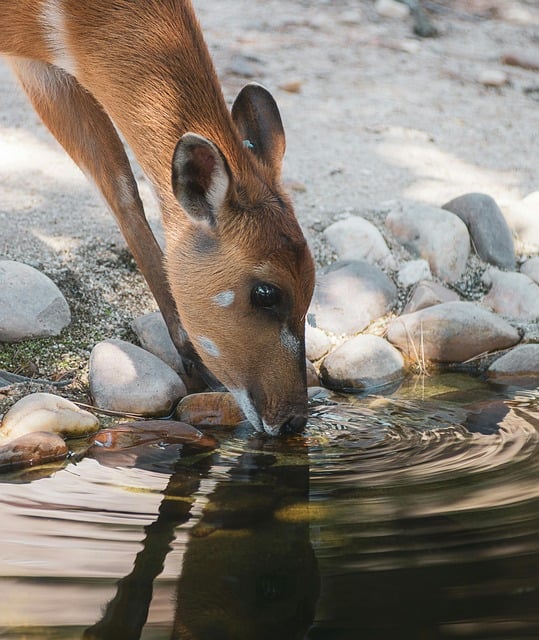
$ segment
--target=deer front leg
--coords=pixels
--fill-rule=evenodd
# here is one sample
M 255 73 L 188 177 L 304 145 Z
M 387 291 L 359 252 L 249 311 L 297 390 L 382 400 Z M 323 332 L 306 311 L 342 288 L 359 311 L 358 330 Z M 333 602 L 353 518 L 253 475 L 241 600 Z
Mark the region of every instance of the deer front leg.
M 192 349 L 181 326 L 173 300 L 170 294 L 164 269 L 162 252 L 148 224 L 133 173 L 122 143 L 109 118 L 94 98 L 70 75 L 58 68 L 43 62 L 14 57 L 11 61 L 14 70 L 34 107 L 44 123 L 86 175 L 92 178 L 100 190 L 115 216 L 120 229 L 161 310 L 173 341 L 179 352 L 188 360 L 193 360 Z

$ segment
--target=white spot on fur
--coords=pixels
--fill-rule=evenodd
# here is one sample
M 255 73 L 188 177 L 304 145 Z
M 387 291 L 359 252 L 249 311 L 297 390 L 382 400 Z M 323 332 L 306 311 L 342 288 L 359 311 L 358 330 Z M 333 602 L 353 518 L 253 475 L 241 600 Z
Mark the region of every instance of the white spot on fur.
M 228 291 L 223 291 L 216 295 L 212 298 L 213 302 L 219 306 L 225 308 L 230 306 L 234 301 L 235 297 L 235 293 L 231 290 L 226 290 Z
M 52 63 L 74 76 L 76 76 L 77 65 L 69 50 L 67 36 L 67 32 L 63 7 L 63 0 L 45 0 L 41 13 L 41 18 L 44 38 L 53 56 Z
M 294 355 L 298 356 L 300 352 L 300 342 L 291 332 L 287 327 L 282 327 L 280 334 L 280 338 L 282 346 L 289 351 Z
M 197 337 L 197 341 L 200 347 L 209 355 L 216 358 L 220 357 L 220 351 L 216 344 L 209 338 L 202 336 Z

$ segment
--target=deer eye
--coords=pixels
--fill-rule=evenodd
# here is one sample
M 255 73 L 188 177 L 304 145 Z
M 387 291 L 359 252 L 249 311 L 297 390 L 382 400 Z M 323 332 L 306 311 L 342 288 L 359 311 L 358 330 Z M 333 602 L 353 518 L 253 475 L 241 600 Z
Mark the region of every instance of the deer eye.
M 265 309 L 273 309 L 279 305 L 282 299 L 282 293 L 280 289 L 274 285 L 262 282 L 255 285 L 251 291 L 251 301 L 254 307 Z

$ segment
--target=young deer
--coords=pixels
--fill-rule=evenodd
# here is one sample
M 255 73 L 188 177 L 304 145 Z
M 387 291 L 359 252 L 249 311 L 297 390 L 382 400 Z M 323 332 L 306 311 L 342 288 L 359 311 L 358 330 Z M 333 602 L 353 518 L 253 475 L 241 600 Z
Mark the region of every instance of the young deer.
M 163 314 L 173 340 L 184 359 L 211 371 L 235 396 L 253 426 L 274 435 L 283 430 L 299 430 L 305 425 L 307 406 L 304 342 L 304 322 L 314 283 L 314 264 L 289 200 L 279 184 L 285 141 L 280 115 L 272 96 L 260 85 L 248 85 L 240 92 L 229 114 L 196 17 L 189 0 L 28 0 L 0 0 L 0 51 L 6 55 L 39 116 L 78 165 L 96 183 L 113 212 L 121 230 Z M 129 162 L 115 127 L 121 132 L 154 187 L 160 205 L 166 240 L 165 258 L 149 227 Z

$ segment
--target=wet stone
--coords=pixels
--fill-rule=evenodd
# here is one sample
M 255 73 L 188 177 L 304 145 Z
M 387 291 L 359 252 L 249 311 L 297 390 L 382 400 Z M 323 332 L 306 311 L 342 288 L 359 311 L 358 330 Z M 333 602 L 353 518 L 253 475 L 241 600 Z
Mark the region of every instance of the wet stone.
M 0 260 L 0 342 L 16 342 L 32 338 L 59 335 L 64 328 L 69 325 L 71 318 L 69 307 L 63 295 L 56 285 L 46 276 L 34 268 L 22 263 L 8 260 Z
M 491 287 L 488 293 L 482 300 L 483 305 L 502 315 L 516 320 L 529 321 L 539 321 L 539 285 L 525 274 L 512 272 L 504 272 L 491 268 L 483 276 L 483 281 L 486 285 Z
M 514 244 L 512 234 L 506 221 L 499 207 L 491 196 L 480 193 L 469 193 L 454 199 L 444 205 L 443 208 L 455 214 L 465 223 L 468 228 L 473 245 L 480 258 L 489 263 L 505 269 L 514 269 L 516 261 Z
M 445 302 L 458 301 L 460 296 L 454 291 L 449 289 L 441 284 L 431 280 L 423 280 L 415 286 L 403 311 L 405 314 L 410 313 Z
M 75 438 L 84 436 L 97 431 L 99 427 L 98 419 L 91 413 L 80 408 L 72 402 L 62 397 L 47 393 L 35 393 L 24 397 L 13 405 L 5 415 L 0 430 L 0 434 L 10 438 L 33 432 L 45 432 L 55 433 L 67 438 Z
M 372 264 L 377 264 L 389 268 L 395 268 L 395 262 L 381 233 L 372 223 L 359 216 L 351 216 L 345 219 L 335 222 L 324 230 L 324 237 L 334 249 L 340 260 L 363 260 Z
M 383 386 L 393 383 L 403 378 L 404 374 L 404 363 L 403 358 L 399 351 L 382 338 L 374 335 L 359 335 L 345 342 L 326 357 L 321 367 L 321 375 L 324 385 L 332 389 L 340 390 L 351 389 L 365 389 Z
M 159 358 L 177 372 L 181 374 L 184 370 L 181 358 L 170 336 L 168 329 L 161 313 L 159 312 L 153 312 L 135 319 L 132 326 L 143 348 Z
M 449 362 L 463 362 L 481 354 L 507 348 L 516 344 L 520 339 L 519 333 L 506 321 L 477 304 L 457 301 L 440 304 L 412 313 L 400 316 L 390 323 L 387 336 L 389 341 L 400 349 L 406 357 L 421 364 L 428 361 Z
M 111 339 L 97 344 L 92 351 L 90 358 L 89 375 L 90 389 L 96 405 L 103 409 L 149 416 L 168 415 L 177 400 L 186 394 L 185 385 L 176 372 L 154 355 L 141 348 L 121 340 Z
M 65 459 L 69 451 L 67 446 L 62 437 L 54 433 L 35 431 L 36 432 L 27 433 L 6 442 L 0 440 L 0 473 L 4 473 L 27 467 L 43 465 Z
M 364 261 L 341 261 L 330 266 L 318 279 L 309 313 L 313 316 L 316 327 L 335 334 L 352 334 L 360 332 L 373 321 L 387 313 L 396 304 L 397 290 L 394 284 L 379 268 Z
M 234 426 L 246 420 L 245 416 L 237 404 L 232 394 L 224 392 L 209 392 L 205 393 L 192 394 L 185 397 L 181 400 L 176 409 L 175 416 L 178 420 L 197 426 Z
M 527 260 L 521 267 L 520 272 L 532 279 L 535 283 L 539 284 L 539 257 L 535 257 Z
M 524 345 L 519 345 L 492 363 L 486 373 L 489 378 L 500 379 L 534 377 L 539 383 L 539 344 L 526 344 Z
M 396 240 L 410 252 L 413 256 L 423 258 L 428 261 L 431 270 L 434 275 L 445 281 L 453 282 L 458 281 L 464 272 L 470 251 L 470 241 L 468 231 L 465 224 L 455 215 L 443 209 L 416 203 L 402 203 L 387 215 L 385 223 L 386 227 Z

